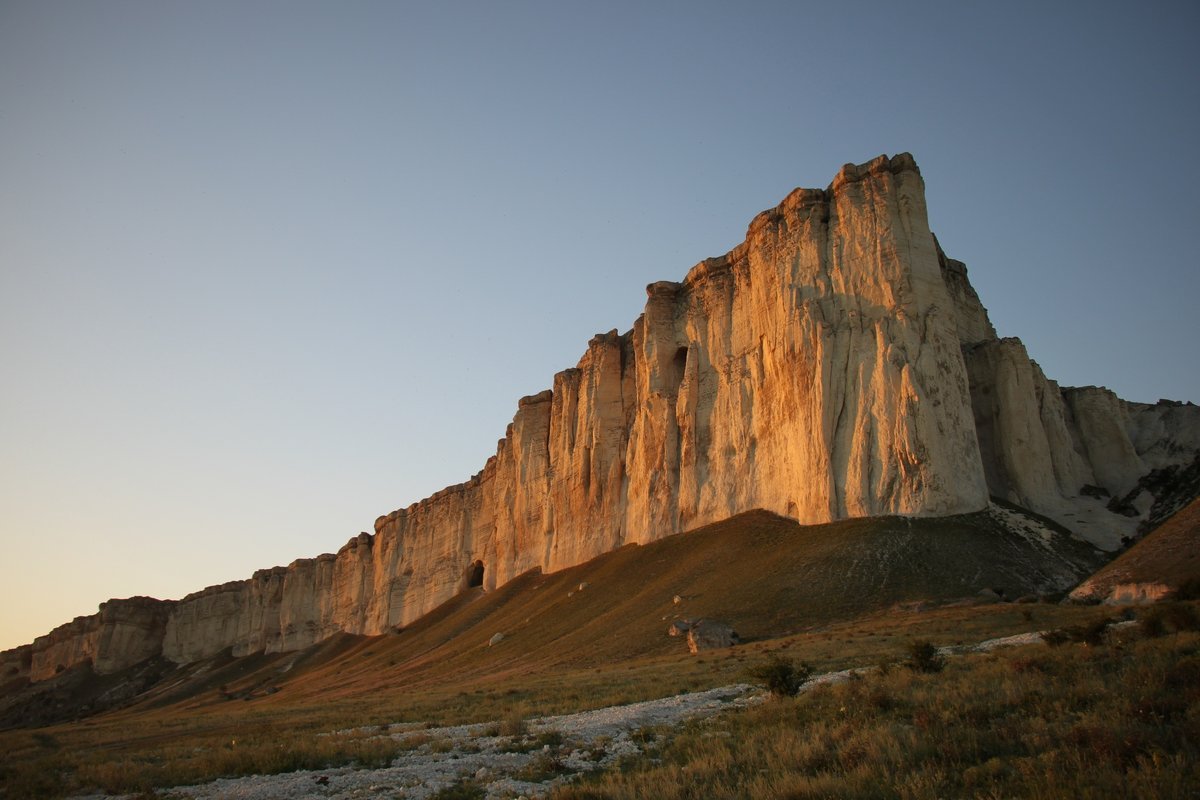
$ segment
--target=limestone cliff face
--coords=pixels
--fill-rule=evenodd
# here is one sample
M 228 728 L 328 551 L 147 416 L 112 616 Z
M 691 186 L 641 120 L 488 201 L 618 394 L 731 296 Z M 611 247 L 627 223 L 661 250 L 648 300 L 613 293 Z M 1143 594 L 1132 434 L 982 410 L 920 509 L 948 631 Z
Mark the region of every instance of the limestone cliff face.
M 725 256 L 698 264 L 682 281 L 651 284 L 644 313 L 624 336 L 614 331 L 594 337 L 577 366 L 555 375 L 552 389 L 523 399 L 495 455 L 473 479 L 377 521 L 375 535 L 361 534 L 338 553 L 183 598 L 168 627 L 164 650 L 174 660 L 189 661 L 233 646 L 233 653 L 296 649 L 340 631 L 374 634 L 417 619 L 467 586 L 478 563 L 490 588 L 533 568 L 556 571 L 632 542 L 646 542 L 758 508 L 812 523 L 879 514 L 936 515 L 980 510 L 988 502 L 955 313 L 926 216 L 923 183 L 912 158 L 904 155 L 843 168 L 828 190 L 798 190 L 751 222 L 746 241 Z
M 644 312 L 624 335 L 614 330 L 594 337 L 576 366 L 555 375 L 551 389 L 523 398 L 494 455 L 472 479 L 376 520 L 374 533 L 354 537 L 337 554 L 302 560 L 187 596 L 171 609 L 161 635 L 161 650 L 169 659 L 187 663 L 231 648 L 235 655 L 300 649 L 337 633 L 376 634 L 412 622 L 472 584 L 493 588 L 531 569 L 560 570 L 630 543 L 644 543 L 759 508 L 809 524 L 876 515 L 945 515 L 982 510 L 993 494 L 1044 513 L 1102 544 L 1112 544 L 1138 520 L 1114 513 L 1091 494 L 1126 495 L 1148 469 L 1187 461 L 1200 446 L 1200 418 L 1193 407 L 1133 406 L 1100 389 L 1061 390 L 1044 376 L 1016 339 L 999 339 L 962 263 L 946 258 L 928 228 L 923 180 L 907 154 L 844 167 L 826 190 L 798 189 L 751 221 L 745 241 L 725 255 L 697 264 L 682 281 L 650 284 Z M 74 657 L 89 658 L 85 630 L 71 638 Z
M 110 674 L 162 653 L 164 631 L 173 602 L 144 597 L 114 599 L 100 605 L 98 613 L 77 618 L 36 639 L 31 645 L 0 654 L 0 662 L 7 677 L 26 677 L 35 681 L 47 679 L 66 669 L 88 662 L 97 674 Z
M 964 265 L 942 258 L 942 271 L 955 304 L 968 374 L 980 452 L 990 493 L 1051 518 L 1104 550 L 1116 549 L 1124 536 L 1132 536 L 1146 517 L 1155 498 L 1149 491 L 1138 491 L 1139 481 L 1152 470 L 1188 464 L 1200 450 L 1200 407 L 1164 401 L 1154 405 L 1124 402 L 1108 389 L 1093 387 L 1060 389 L 1029 356 L 1019 338 L 997 338 L 985 311 L 967 282 Z M 1110 500 L 1130 497 L 1130 502 L 1117 511 L 1110 508 Z

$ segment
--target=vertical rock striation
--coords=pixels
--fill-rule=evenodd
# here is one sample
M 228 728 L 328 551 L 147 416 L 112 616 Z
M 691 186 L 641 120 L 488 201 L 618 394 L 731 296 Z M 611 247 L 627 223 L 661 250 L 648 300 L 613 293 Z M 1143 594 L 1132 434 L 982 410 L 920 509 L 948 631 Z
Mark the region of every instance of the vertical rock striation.
M 944 279 L 954 300 L 968 376 L 981 458 L 990 494 L 1051 518 L 1104 550 L 1117 549 L 1123 538 L 1135 535 L 1156 498 L 1140 484 L 1152 470 L 1185 466 L 1200 452 L 1200 407 L 1164 401 L 1154 405 L 1125 402 L 1103 387 L 1062 388 L 1046 377 L 1018 338 L 997 338 L 986 312 L 967 281 L 965 265 L 945 258 L 939 251 Z
M 576 367 L 555 375 L 552 389 L 523 399 L 495 455 L 473 479 L 378 520 L 374 536 L 361 534 L 330 561 L 304 562 L 186 597 L 170 621 L 165 648 L 169 657 L 185 662 L 233 646 L 234 653 L 294 649 L 340 631 L 374 634 L 413 621 L 466 587 L 477 563 L 483 566 L 482 584 L 492 588 L 530 569 L 560 570 L 631 542 L 647 542 L 756 508 L 810 523 L 884 514 L 939 515 L 980 510 L 988 501 L 955 310 L 927 221 L 922 178 L 910 156 L 903 155 L 843 168 L 827 191 L 799 189 L 752 221 L 745 242 L 724 256 L 699 263 L 682 281 L 650 284 L 644 313 L 624 336 L 614 331 L 594 337 Z
M 110 674 L 162 653 L 165 627 L 174 603 L 146 597 L 135 597 L 127 599 L 113 599 L 101 604 L 97 614 L 79 617 L 36 639 L 31 645 L 0 654 L 0 665 L 4 665 L 10 677 L 26 677 L 34 681 L 44 680 L 77 665 L 87 663 L 99 674 Z
M 376 634 L 413 621 L 471 585 L 497 586 L 530 569 L 560 570 L 630 543 L 644 543 L 758 508 L 808 523 L 882 515 L 946 515 L 983 510 L 992 494 L 1055 518 L 1100 544 L 1111 545 L 1138 520 L 1111 512 L 1097 495 L 1128 496 L 1148 469 L 1189 461 L 1200 446 L 1200 420 L 1194 407 L 1127 405 L 1102 388 L 1065 390 L 1045 378 L 1017 339 L 999 339 L 961 264 L 945 257 L 928 227 L 923 181 L 911 156 L 903 154 L 844 167 L 826 190 L 798 189 L 752 221 L 742 245 L 695 266 L 682 281 L 650 284 L 644 312 L 624 335 L 615 330 L 593 337 L 577 365 L 554 376 L 552 389 L 524 398 L 494 455 L 472 479 L 376 520 L 374 534 L 361 533 L 339 551 L 191 594 L 172 607 L 161 634 L 161 652 L 176 662 L 191 662 L 230 648 L 234 655 L 299 649 L 337 633 Z M 73 659 L 99 659 L 91 645 L 77 644 Z M 58 659 L 43 648 L 34 666 Z

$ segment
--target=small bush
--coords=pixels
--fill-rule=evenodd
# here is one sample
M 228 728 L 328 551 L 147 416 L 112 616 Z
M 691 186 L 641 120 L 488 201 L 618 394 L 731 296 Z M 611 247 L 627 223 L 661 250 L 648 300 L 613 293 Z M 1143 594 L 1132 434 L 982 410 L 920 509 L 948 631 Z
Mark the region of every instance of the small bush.
M 1154 638 L 1162 636 L 1166 634 L 1166 627 L 1161 609 L 1155 608 L 1151 608 L 1142 613 L 1138 618 L 1137 623 L 1139 632 L 1143 637 L 1150 638 Z
M 778 656 L 772 656 L 766 663 L 753 668 L 749 672 L 750 677 L 765 684 L 769 692 L 776 697 L 790 697 L 796 695 L 803 684 L 808 680 L 812 673 L 812 668 L 804 662 L 797 664 L 790 659 L 786 659 Z
M 1103 618 L 1090 623 L 1066 627 L 1055 631 L 1042 632 L 1043 641 L 1052 646 L 1058 646 L 1069 642 L 1082 643 L 1092 646 L 1099 646 L 1104 644 L 1107 631 L 1113 620 L 1108 618 Z
M 1179 600 L 1195 600 L 1200 599 L 1200 578 L 1189 578 L 1179 585 L 1173 594 L 1174 599 Z
M 1090 646 L 1099 646 L 1104 643 L 1108 628 L 1111 623 L 1110 619 L 1104 618 L 1090 623 L 1069 628 L 1068 633 L 1073 641 L 1085 643 Z
M 51 734 L 39 731 L 32 734 L 33 741 L 40 747 L 47 749 L 56 750 L 61 748 L 61 744 L 56 737 Z
M 499 734 L 511 737 L 523 736 L 527 733 L 528 727 L 522 710 L 518 708 L 511 711 L 500 723 Z
M 909 643 L 907 648 L 909 657 L 907 663 L 910 669 L 918 672 L 929 673 L 939 672 L 944 668 L 945 659 L 938 653 L 937 648 L 933 643 L 926 640 L 916 640 Z
M 653 744 L 657 740 L 657 735 L 653 727 L 649 726 L 643 726 L 631 732 L 630 737 L 633 741 L 643 745 Z
M 568 771 L 564 764 L 551 753 L 543 753 L 535 758 L 519 770 L 514 777 L 520 780 L 535 783 L 541 783 L 552 779 Z
M 1175 632 L 1200 630 L 1200 617 L 1198 617 L 1195 609 L 1192 605 L 1179 602 L 1168 602 L 1160 605 L 1164 620 Z
M 1065 644 L 1070 641 L 1070 638 L 1064 630 L 1059 629 L 1057 630 L 1045 631 L 1041 633 L 1041 637 L 1046 644 L 1052 647 L 1057 647 Z
M 563 737 L 560 731 L 554 730 L 547 730 L 540 733 L 536 736 L 536 743 L 540 746 L 549 746 L 553 748 L 560 746 L 563 742 Z
M 486 790 L 476 782 L 468 780 L 460 780 L 454 784 L 444 788 L 430 796 L 431 800 L 483 800 L 486 796 Z
M 1164 688 L 1176 692 L 1195 693 L 1200 690 L 1200 657 L 1188 656 L 1180 660 L 1167 671 L 1164 677 Z

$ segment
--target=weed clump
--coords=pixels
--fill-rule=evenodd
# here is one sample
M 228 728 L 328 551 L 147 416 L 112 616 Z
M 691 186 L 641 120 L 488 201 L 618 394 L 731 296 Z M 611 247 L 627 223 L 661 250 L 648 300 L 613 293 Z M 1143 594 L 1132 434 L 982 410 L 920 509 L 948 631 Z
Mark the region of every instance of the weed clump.
M 535 783 L 543 783 L 569 771 L 560 759 L 552 753 L 542 753 L 518 771 L 515 777 L 519 780 Z
M 931 642 L 927 640 L 913 640 L 907 647 L 908 655 L 907 666 L 913 671 L 925 673 L 938 673 L 944 668 L 945 660 L 938 652 L 937 647 Z
M 430 796 L 431 800 L 482 800 L 487 796 L 484 788 L 476 782 L 468 780 L 459 780 L 459 781 L 438 791 Z
M 1069 642 L 1081 643 L 1094 647 L 1103 645 L 1109 628 L 1113 621 L 1109 618 L 1103 618 L 1089 623 L 1066 627 L 1058 630 L 1043 632 L 1042 637 L 1045 642 L 1052 646 L 1060 646 Z
M 808 680 L 812 673 L 812 668 L 804 662 L 797 664 L 791 660 L 774 655 L 768 661 L 749 670 L 750 677 L 765 684 L 770 694 L 776 697 L 788 697 L 795 696 L 803 684 Z
M 500 735 L 513 737 L 524 736 L 528 730 L 527 724 L 522 709 L 518 708 L 512 710 L 500 723 L 499 731 Z
M 1177 588 L 1173 594 L 1174 600 L 1200 600 L 1200 578 L 1194 577 L 1182 582 Z
M 1138 616 L 1138 627 L 1143 636 L 1150 638 L 1164 635 L 1169 632 L 1194 631 L 1200 629 L 1200 620 L 1193 605 L 1178 602 L 1164 602 L 1151 607 Z

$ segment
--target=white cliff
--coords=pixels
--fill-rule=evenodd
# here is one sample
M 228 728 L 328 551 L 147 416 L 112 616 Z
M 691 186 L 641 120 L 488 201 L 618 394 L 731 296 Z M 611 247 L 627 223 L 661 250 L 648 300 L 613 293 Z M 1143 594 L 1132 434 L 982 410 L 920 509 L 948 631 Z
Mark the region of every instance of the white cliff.
M 1109 511 L 1099 492 L 1125 497 L 1149 469 L 1188 461 L 1200 447 L 1200 418 L 1195 407 L 1127 405 L 1102 389 L 1061 390 L 1044 376 L 1017 339 L 999 339 L 961 263 L 946 258 L 929 230 L 922 178 L 910 155 L 845 166 L 826 190 L 798 189 L 751 221 L 745 241 L 726 254 L 697 264 L 681 282 L 651 283 L 644 312 L 624 335 L 614 330 L 594 337 L 577 365 L 554 376 L 552 389 L 523 398 L 495 454 L 472 479 L 376 520 L 374 534 L 359 534 L 336 554 L 303 560 L 187 596 L 171 609 L 162 635 L 161 652 L 176 662 L 190 662 L 230 648 L 235 655 L 300 649 L 339 632 L 374 635 L 410 623 L 472 584 L 492 589 L 531 569 L 560 570 L 630 543 L 644 543 L 759 508 L 809 524 L 881 515 L 947 515 L 982 510 L 993 495 L 1043 513 L 1107 548 L 1133 529 L 1139 519 Z

